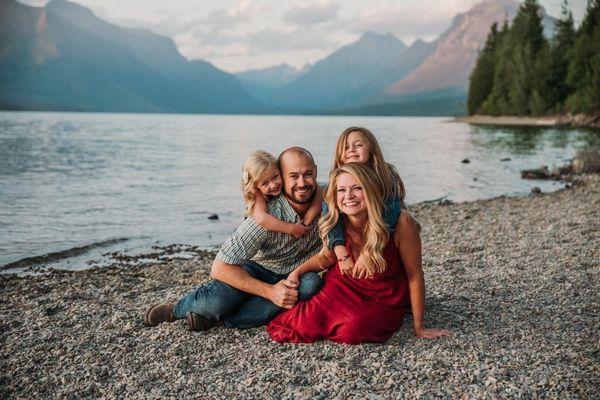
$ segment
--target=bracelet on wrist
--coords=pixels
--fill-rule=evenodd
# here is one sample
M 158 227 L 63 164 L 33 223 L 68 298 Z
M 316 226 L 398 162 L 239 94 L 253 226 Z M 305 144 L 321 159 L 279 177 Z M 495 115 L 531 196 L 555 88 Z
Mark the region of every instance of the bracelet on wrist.
M 350 257 L 350 255 L 348 254 L 340 258 L 338 258 L 338 262 L 340 262 L 340 263 L 345 261 L 349 259 Z
M 326 270 L 324 269 L 328 268 L 321 263 L 321 258 L 327 258 L 320 253 L 318 253 L 317 258 L 317 263 L 320 270 Z

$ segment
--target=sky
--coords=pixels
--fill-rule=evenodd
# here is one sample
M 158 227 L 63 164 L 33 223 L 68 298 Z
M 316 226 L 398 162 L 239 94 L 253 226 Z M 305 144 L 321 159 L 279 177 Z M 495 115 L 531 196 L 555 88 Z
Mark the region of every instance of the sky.
M 189 59 L 203 59 L 228 72 L 238 72 L 251 69 L 267 67 L 284 63 L 299 68 L 323 58 L 344 45 L 354 42 L 366 31 L 385 33 L 390 32 L 409 45 L 418 38 L 427 41 L 434 40 L 448 28 L 455 14 L 467 11 L 482 0 L 307 0 L 223 0 L 219 1 L 179 0 L 69 0 L 91 9 L 99 17 L 117 25 L 127 27 L 142 27 L 172 38 L 183 55 Z M 562 0 L 538 0 L 549 14 L 556 17 L 560 16 Z M 576 21 L 581 21 L 585 12 L 587 0 L 569 0 Z M 44 6 L 49 0 L 18 0 L 22 3 L 34 6 Z

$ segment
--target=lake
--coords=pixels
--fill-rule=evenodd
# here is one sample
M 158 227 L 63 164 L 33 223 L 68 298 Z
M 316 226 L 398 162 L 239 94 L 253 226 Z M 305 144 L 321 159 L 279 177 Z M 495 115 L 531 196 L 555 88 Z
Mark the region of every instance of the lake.
M 25 258 L 97 244 L 96 248 L 80 256 L 60 261 L 52 265 L 72 269 L 87 268 L 86 261 L 109 251 L 142 251 L 155 244 L 186 243 L 209 249 L 219 246 L 243 219 L 243 206 L 239 184 L 242 162 L 251 151 L 260 148 L 276 155 L 288 146 L 299 145 L 312 151 L 319 168 L 319 181 L 324 182 L 331 167 L 335 141 L 342 130 L 350 126 L 366 126 L 377 136 L 387 160 L 397 167 L 405 183 L 408 204 L 441 198 L 459 202 L 505 195 L 528 195 L 534 185 L 547 192 L 563 187 L 563 183 L 521 180 L 519 171 L 523 169 L 567 164 L 579 148 L 600 149 L 599 132 L 580 129 L 486 128 L 448 122 L 451 118 L 312 116 L 253 116 L 72 113 L 0 112 L 0 266 Z M 206 219 L 212 213 L 218 214 L 219 220 Z

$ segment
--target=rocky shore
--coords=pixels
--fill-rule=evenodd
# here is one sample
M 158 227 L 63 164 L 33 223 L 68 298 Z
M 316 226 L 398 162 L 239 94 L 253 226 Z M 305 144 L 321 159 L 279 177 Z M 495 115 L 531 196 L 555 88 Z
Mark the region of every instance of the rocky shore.
M 144 307 L 158 301 L 175 300 L 207 279 L 213 254 L 199 251 L 190 260 L 173 260 L 150 266 L 121 266 L 77 272 L 54 271 L 43 275 L 27 277 L 0 275 L 0 339 L 1 353 L 0 398 L 295 398 L 489 398 L 598 398 L 600 383 L 600 219 L 600 176 L 591 174 L 565 191 L 522 198 L 506 198 L 447 205 L 420 205 L 411 210 L 423 227 L 423 260 L 427 289 L 427 326 L 453 329 L 455 337 L 434 341 L 415 339 L 409 316 L 400 330 L 387 343 L 350 346 L 324 342 L 311 345 L 281 345 L 271 342 L 263 327 L 241 331 L 218 328 L 202 333 L 187 332 L 184 323 L 164 324 L 156 328 L 144 328 L 139 314 Z

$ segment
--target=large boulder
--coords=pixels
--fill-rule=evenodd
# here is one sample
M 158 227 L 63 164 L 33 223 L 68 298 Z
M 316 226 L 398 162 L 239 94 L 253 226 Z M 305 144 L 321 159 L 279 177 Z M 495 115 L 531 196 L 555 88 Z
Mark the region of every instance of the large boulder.
M 600 151 L 589 151 L 581 150 L 577 152 L 575 157 L 572 163 L 572 168 L 574 173 L 578 174 L 585 173 L 596 173 L 600 172 Z

